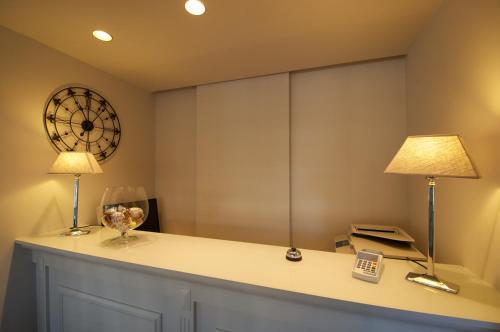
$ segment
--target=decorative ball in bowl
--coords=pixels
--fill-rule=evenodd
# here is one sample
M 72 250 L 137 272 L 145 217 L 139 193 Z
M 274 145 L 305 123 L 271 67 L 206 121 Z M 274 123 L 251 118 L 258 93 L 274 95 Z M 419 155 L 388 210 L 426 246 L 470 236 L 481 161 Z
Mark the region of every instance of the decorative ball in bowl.
M 102 210 L 101 222 L 105 227 L 116 230 L 121 234 L 119 241 L 127 243 L 130 238 L 127 232 L 138 227 L 146 220 L 149 210 L 148 200 L 144 187 L 128 187 L 110 187 L 106 188 L 101 201 L 101 212 Z

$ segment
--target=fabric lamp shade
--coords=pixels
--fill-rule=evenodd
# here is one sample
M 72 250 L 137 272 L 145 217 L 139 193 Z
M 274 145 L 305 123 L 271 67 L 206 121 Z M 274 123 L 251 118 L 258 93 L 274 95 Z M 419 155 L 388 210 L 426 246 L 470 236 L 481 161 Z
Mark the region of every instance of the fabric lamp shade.
M 91 174 L 104 173 L 95 158 L 91 153 L 85 152 L 61 152 L 48 172 L 51 174 Z
M 403 174 L 412 175 L 421 175 L 433 177 L 479 178 L 479 175 L 460 138 L 458 135 L 433 135 L 429 136 L 409 136 L 405 141 L 395 156 L 387 167 L 385 173 Z

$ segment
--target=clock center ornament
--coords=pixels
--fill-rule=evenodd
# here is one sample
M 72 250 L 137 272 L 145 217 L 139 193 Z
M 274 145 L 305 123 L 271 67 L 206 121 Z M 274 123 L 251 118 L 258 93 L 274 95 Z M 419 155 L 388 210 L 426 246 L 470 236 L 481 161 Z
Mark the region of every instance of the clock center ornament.
M 88 88 L 71 86 L 59 90 L 50 97 L 44 109 L 44 124 L 47 135 L 54 148 L 59 151 L 86 151 L 92 153 L 98 162 L 103 162 L 111 156 L 117 149 L 122 133 L 117 113 L 109 102 L 98 93 Z
M 84 120 L 81 124 L 82 129 L 85 131 L 92 131 L 94 128 L 94 126 L 93 122 L 92 122 L 88 120 Z

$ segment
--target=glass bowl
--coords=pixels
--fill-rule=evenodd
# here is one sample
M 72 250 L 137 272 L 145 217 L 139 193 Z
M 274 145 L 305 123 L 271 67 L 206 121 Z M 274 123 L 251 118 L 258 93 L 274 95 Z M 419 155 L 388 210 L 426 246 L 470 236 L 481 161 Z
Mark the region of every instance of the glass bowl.
M 126 187 L 110 187 L 106 188 L 101 200 L 101 222 L 106 227 L 118 231 L 121 235 L 118 241 L 126 242 L 130 239 L 128 231 L 139 227 L 147 218 L 149 211 L 149 206 L 146 192 L 143 187 L 134 187 L 128 186 Z

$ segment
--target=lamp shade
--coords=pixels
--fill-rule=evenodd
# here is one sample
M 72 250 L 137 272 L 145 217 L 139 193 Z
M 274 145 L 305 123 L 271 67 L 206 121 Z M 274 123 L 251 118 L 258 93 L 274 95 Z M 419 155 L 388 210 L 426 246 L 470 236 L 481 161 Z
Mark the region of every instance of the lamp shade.
M 389 173 L 413 175 L 421 175 L 437 177 L 479 178 L 479 175 L 470 158 L 459 136 L 457 135 L 433 135 L 429 136 L 409 136 L 405 141 L 384 172 Z
M 49 173 L 54 174 L 89 174 L 104 173 L 95 158 L 91 153 L 85 152 L 61 152 L 52 166 L 49 171 Z

